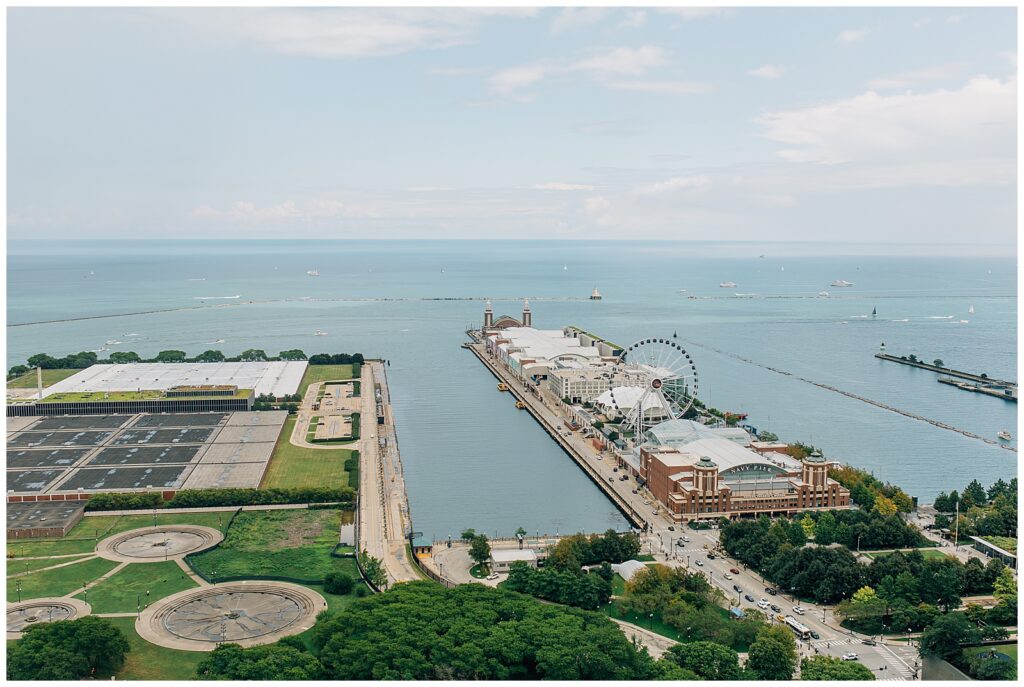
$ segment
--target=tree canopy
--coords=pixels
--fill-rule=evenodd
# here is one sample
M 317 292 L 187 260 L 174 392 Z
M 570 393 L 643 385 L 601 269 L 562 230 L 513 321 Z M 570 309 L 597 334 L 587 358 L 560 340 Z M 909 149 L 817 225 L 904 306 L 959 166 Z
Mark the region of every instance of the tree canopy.
M 94 675 L 112 673 L 122 665 L 130 647 L 122 631 L 106 619 L 91 615 L 73 620 L 41 624 L 27 627 L 21 639 L 7 648 L 7 677 L 11 680 L 79 680 Z
M 873 672 L 866 666 L 856 661 L 845 661 L 832 656 L 819 655 L 811 658 L 802 659 L 801 666 L 800 679 L 818 681 L 861 680 L 866 681 L 875 679 Z
M 222 644 L 200 661 L 196 669 L 196 678 L 204 680 L 258 680 L 262 681 L 295 680 L 316 680 L 322 677 L 323 669 L 316 657 L 293 646 L 280 644 L 260 646 L 244 649 L 236 644 Z

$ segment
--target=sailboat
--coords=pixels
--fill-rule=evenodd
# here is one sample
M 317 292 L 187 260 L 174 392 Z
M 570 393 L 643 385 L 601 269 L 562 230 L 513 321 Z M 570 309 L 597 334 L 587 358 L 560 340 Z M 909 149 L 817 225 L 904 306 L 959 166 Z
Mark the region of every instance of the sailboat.
M 871 313 L 873 317 L 877 315 L 877 309 L 873 307 L 872 313 Z
M 320 276 L 319 270 L 315 268 L 311 270 L 307 270 L 306 274 L 312 277 L 316 277 Z
M 972 304 L 969 308 L 968 313 L 973 315 L 974 313 L 975 315 L 975 310 L 973 305 Z

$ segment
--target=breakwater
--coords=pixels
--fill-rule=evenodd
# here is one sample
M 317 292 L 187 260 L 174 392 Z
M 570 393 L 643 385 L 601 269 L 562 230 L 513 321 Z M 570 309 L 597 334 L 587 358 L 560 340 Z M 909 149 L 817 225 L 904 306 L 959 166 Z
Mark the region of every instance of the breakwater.
M 984 374 L 976 374 L 948 368 L 910 359 L 879 352 L 874 357 L 884 360 L 931 371 L 950 376 L 968 380 L 984 384 L 990 384 L 1011 387 L 1016 390 L 1017 383 L 1004 380 L 990 378 Z
M 736 354 L 690 340 L 686 340 L 690 345 L 712 351 L 724 356 L 732 358 L 803 382 L 862 402 L 945 430 L 954 432 L 966 437 L 982 441 L 988 444 L 1016 453 L 1018 449 L 1003 444 L 995 440 L 955 427 L 943 422 L 921 416 L 838 388 L 830 385 L 805 378 L 799 375 L 764 364 Z

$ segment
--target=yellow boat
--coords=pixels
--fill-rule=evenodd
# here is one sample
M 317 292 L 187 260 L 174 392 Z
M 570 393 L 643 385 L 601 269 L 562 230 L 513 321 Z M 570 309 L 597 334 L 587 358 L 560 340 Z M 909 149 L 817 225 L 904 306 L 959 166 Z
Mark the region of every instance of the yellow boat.
M 500 383 L 496 386 L 498 390 L 503 392 L 508 391 L 508 386 L 504 383 Z
M 515 405 L 517 409 L 524 409 L 526 408 L 526 404 L 522 401 L 517 401 Z

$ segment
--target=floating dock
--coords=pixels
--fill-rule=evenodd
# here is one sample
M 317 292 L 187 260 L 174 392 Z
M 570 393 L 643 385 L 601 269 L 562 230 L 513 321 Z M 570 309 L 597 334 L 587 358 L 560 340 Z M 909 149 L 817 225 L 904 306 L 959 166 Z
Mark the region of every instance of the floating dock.
M 991 383 L 985 384 L 977 383 L 973 383 L 951 378 L 939 378 L 937 382 L 957 387 L 963 390 L 988 395 L 1012 402 L 1016 403 L 1018 400 L 1018 393 L 1016 385 L 1010 386 L 1000 383 Z

